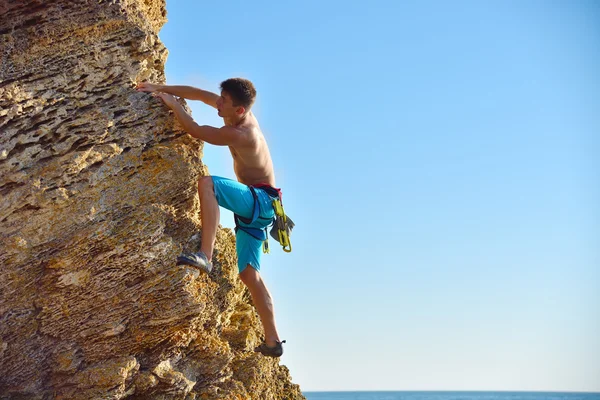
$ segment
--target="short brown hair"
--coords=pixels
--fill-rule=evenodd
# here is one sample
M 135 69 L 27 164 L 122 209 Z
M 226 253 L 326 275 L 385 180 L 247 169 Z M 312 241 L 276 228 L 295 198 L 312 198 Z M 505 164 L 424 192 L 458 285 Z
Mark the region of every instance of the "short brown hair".
M 234 106 L 242 106 L 248 110 L 254 103 L 256 96 L 256 90 L 252 82 L 243 78 L 231 78 L 222 82 L 220 86 L 221 90 L 227 93 L 231 96 Z

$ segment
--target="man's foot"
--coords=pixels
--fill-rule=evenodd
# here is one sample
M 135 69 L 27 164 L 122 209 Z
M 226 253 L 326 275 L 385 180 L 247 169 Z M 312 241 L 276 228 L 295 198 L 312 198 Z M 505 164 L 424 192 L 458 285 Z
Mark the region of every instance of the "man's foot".
M 259 346 L 255 348 L 255 352 L 258 352 L 266 356 L 272 357 L 277 358 L 275 357 L 280 357 L 283 353 L 283 349 L 282 344 L 286 342 L 285 340 L 284 340 L 280 342 L 276 342 L 276 344 L 274 347 L 270 347 L 265 343 L 263 343 Z
M 212 270 L 212 265 L 209 261 L 206 255 L 201 251 L 197 253 L 184 253 L 177 257 L 177 265 L 189 265 L 197 268 L 209 274 Z

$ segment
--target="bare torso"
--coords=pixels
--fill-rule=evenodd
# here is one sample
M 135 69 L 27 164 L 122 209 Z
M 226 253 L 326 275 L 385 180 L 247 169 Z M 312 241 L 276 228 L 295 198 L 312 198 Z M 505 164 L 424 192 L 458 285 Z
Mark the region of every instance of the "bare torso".
M 233 158 L 235 173 L 239 182 L 248 185 L 252 185 L 260 183 L 267 183 L 275 188 L 275 176 L 272 162 L 268 146 L 256 119 L 251 112 L 243 122 L 237 126 L 238 129 L 249 135 L 250 139 L 247 146 L 235 148 L 231 146 L 229 148 Z

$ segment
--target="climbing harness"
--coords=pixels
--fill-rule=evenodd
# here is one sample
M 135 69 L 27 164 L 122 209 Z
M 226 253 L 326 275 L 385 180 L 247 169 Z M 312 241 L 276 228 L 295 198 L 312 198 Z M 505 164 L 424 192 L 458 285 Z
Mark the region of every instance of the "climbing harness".
M 280 189 L 274 188 L 266 184 L 258 184 L 249 187 L 253 196 L 254 203 L 252 217 L 248 219 L 237 214 L 234 214 L 234 219 L 236 226 L 235 230 L 236 232 L 240 229 L 255 238 L 263 242 L 263 253 L 270 253 L 268 239 L 267 228 L 272 225 L 270 234 L 275 240 L 281 244 L 284 251 L 290 253 L 292 250 L 290 239 L 292 229 L 295 225 L 291 219 L 285 214 L 281 198 L 282 194 Z M 260 205 L 255 188 L 262 189 L 273 199 L 272 203 L 275 213 L 274 218 L 266 218 L 260 217 Z M 240 222 L 247 225 L 251 225 L 258 220 L 268 221 L 264 229 L 255 228 L 241 225 Z

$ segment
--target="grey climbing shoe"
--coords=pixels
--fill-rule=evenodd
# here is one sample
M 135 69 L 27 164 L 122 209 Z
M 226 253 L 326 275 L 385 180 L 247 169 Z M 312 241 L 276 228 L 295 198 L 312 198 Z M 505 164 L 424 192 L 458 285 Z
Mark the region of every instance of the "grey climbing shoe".
M 209 274 L 212 270 L 212 265 L 209 261 L 206 255 L 201 251 L 197 253 L 184 253 L 177 257 L 177 265 L 187 265 L 195 267 Z
M 255 352 L 258 352 L 266 356 L 277 358 L 277 357 L 281 357 L 283 353 L 283 349 L 282 344 L 286 342 L 285 340 L 284 340 L 280 342 L 276 342 L 276 344 L 274 347 L 270 347 L 265 343 L 263 343 L 259 346 L 255 348 Z

